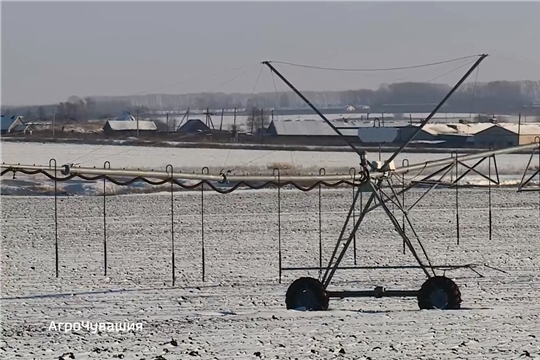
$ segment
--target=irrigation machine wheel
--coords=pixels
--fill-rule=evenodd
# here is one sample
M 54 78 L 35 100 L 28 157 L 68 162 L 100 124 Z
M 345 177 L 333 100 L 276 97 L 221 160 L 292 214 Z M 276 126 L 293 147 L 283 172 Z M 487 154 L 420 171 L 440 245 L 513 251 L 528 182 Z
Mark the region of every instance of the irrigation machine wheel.
M 294 281 L 289 287 L 286 294 L 286 303 L 287 309 L 304 309 L 307 311 L 319 311 L 328 309 L 329 301 L 328 295 L 322 283 L 317 279 L 309 277 L 303 277 Z
M 418 304 L 420 309 L 430 309 L 453 310 L 459 309 L 462 301 L 460 291 L 455 282 L 448 278 L 443 276 L 434 276 L 425 281 L 418 293 Z

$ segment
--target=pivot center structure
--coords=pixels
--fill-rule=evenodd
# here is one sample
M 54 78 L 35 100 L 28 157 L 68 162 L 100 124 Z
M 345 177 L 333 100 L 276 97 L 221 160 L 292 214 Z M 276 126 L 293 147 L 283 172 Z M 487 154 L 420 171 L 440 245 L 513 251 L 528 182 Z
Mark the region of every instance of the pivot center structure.
M 360 156 L 360 171 L 364 173 L 364 185 L 370 195 L 351 231 L 346 236 L 346 231 L 359 198 L 361 191 L 357 191 L 339 235 L 327 266 L 321 278 L 302 277 L 293 282 L 289 287 L 286 294 L 286 305 L 288 309 L 301 309 L 310 311 L 327 310 L 330 298 L 360 297 L 417 297 L 420 309 L 459 309 L 462 301 L 460 290 L 454 281 L 444 276 L 438 276 L 420 239 L 416 236 L 418 245 L 415 246 L 387 205 L 388 200 L 393 202 L 403 215 L 412 230 L 412 233 L 416 235 L 406 210 L 402 206 L 390 182 L 390 177 L 395 169 L 393 161 L 416 136 L 444 104 L 488 55 L 480 55 L 478 59 L 424 120 L 408 140 L 404 143 L 382 164 L 376 162 L 372 163 L 368 162 L 364 152 L 347 139 L 327 118 L 268 61 L 262 62 L 274 73 L 314 111 Z M 379 206 L 382 208 L 397 232 L 427 278 L 419 290 L 388 290 L 383 287 L 377 287 L 373 290 L 353 291 L 329 291 L 328 288 L 334 275 L 368 212 Z M 383 183 L 388 184 L 392 190 L 393 195 L 387 195 L 382 188 Z M 422 260 L 421 252 L 427 264 Z

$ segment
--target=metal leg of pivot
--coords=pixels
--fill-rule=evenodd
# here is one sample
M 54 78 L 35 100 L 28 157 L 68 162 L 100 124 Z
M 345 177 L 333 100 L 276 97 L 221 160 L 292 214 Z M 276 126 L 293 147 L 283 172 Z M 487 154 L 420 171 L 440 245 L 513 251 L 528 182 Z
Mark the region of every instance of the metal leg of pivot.
M 409 210 L 405 209 L 399 201 L 399 197 L 396 197 L 397 201 L 397 205 L 398 209 L 402 212 L 404 219 L 406 219 L 408 224 L 420 247 L 429 265 L 429 267 L 432 271 L 433 275 L 436 276 L 435 269 L 428 255 L 426 250 L 421 241 L 412 223 L 408 214 Z M 387 179 L 387 182 L 394 195 L 396 194 L 393 185 L 390 181 L 390 179 Z M 381 194 L 388 198 L 390 197 L 381 188 Z M 400 228 L 405 235 L 405 232 L 402 225 Z M 403 243 L 406 245 L 405 240 Z
M 362 191 L 358 191 L 356 195 L 344 225 L 343 226 L 339 237 L 329 262 L 328 266 L 322 279 L 323 286 L 326 288 L 329 284 L 333 276 L 344 256 L 348 248 L 353 240 L 355 235 L 363 220 L 368 212 L 371 205 L 375 197 L 372 189 L 371 191 L 372 193 L 369 199 L 365 205 L 352 230 L 342 250 L 334 264 L 334 259 L 337 252 L 341 244 L 343 237 L 345 231 L 348 225 L 349 219 L 351 217 L 352 211 Z M 382 181 L 382 179 L 378 181 L 379 185 Z
M 380 187 L 380 182 L 376 185 L 370 184 L 377 199 L 380 203 L 383 209 L 393 224 L 396 230 L 403 240 L 411 252 L 413 256 L 428 278 L 432 277 L 431 276 L 427 269 L 427 268 L 418 255 L 415 249 L 407 235 L 403 231 L 398 221 L 389 209 L 384 201 L 378 193 L 377 188 Z

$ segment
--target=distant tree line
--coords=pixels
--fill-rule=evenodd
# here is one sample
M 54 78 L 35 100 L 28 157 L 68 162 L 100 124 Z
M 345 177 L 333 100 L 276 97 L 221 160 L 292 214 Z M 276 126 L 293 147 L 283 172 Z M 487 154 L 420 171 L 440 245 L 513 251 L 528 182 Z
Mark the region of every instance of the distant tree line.
M 143 106 L 134 106 L 127 99 L 119 100 L 114 99 L 97 101 L 95 98 L 91 97 L 80 98 L 76 96 L 70 96 L 65 102 L 61 102 L 57 104 L 40 106 L 8 107 L 2 106 L 2 115 L 22 115 L 28 121 L 45 121 L 50 122 L 53 118 L 59 123 L 71 123 L 92 120 L 108 119 L 115 118 L 125 113 L 130 113 L 134 115 L 146 116 L 149 112 L 150 108 Z
M 30 106 L 14 108 L 2 107 L 2 114 L 15 114 L 39 120 L 50 120 L 54 111 L 56 120 L 63 122 L 82 121 L 94 119 L 103 119 L 116 117 L 126 112 L 143 114 L 152 111 L 184 111 L 188 108 L 193 111 L 209 109 L 245 109 L 245 115 L 252 115 L 252 109 L 258 108 L 282 110 L 293 109 L 307 109 L 305 103 L 295 94 L 291 92 L 246 94 L 205 93 L 176 95 L 164 94 L 156 94 L 118 97 L 100 96 L 80 98 L 76 96 L 70 96 L 65 103 L 43 106 Z M 451 89 L 451 85 L 443 84 L 404 82 L 403 83 L 383 84 L 376 90 L 365 89 L 341 91 L 308 91 L 304 93 L 316 106 L 326 109 L 344 109 L 352 104 L 359 111 L 364 107 L 370 107 L 364 112 L 381 113 L 429 112 L 446 94 Z M 520 112 L 540 116 L 540 81 L 495 81 L 484 83 L 466 83 L 448 101 L 440 112 L 505 113 L 510 114 Z
M 369 106 L 372 112 L 422 112 L 431 110 L 451 89 L 450 85 L 442 84 L 405 82 L 404 83 L 384 84 L 376 90 L 365 89 L 341 91 L 324 91 L 320 92 L 308 91 L 303 93 L 317 106 L 323 108 L 345 108 L 350 105 L 356 107 Z M 298 109 L 308 107 L 296 94 L 289 92 L 276 93 L 242 94 L 206 93 L 177 95 L 161 94 L 120 97 L 97 97 L 97 101 L 127 101 L 134 106 L 142 106 L 158 110 L 178 111 L 189 108 L 193 110 L 231 108 L 247 109 L 248 113 L 252 108 L 279 109 Z M 514 113 L 540 104 L 540 81 L 494 81 L 485 83 L 469 83 L 462 85 L 446 104 L 444 111 L 449 112 Z

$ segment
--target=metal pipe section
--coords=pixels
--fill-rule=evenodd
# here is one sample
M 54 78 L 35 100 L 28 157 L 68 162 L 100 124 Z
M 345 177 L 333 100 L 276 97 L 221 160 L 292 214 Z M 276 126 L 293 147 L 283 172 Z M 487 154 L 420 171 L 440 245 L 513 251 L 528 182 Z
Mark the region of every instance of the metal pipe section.
M 169 179 L 171 178 L 181 180 L 203 180 L 221 182 L 235 182 L 248 181 L 275 182 L 279 181 L 277 175 L 236 175 L 218 174 L 216 175 L 196 173 L 186 173 L 176 172 L 172 174 L 165 171 L 160 171 L 132 169 L 111 169 L 76 167 L 71 167 L 64 164 L 61 173 L 66 176 L 73 174 L 92 176 L 99 176 L 103 175 L 110 176 L 141 177 L 157 179 Z M 448 165 L 453 163 L 457 160 L 462 162 L 497 155 L 515 153 L 520 151 L 531 150 L 540 148 L 540 144 L 536 143 L 522 145 L 503 149 L 481 152 L 457 157 L 452 157 L 415 164 L 398 168 L 394 170 L 383 172 L 370 172 L 371 179 L 376 179 L 386 177 L 392 173 L 399 174 L 404 174 L 413 171 Z M 317 175 L 280 175 L 279 180 L 281 183 L 287 182 L 316 181 L 365 181 L 365 176 L 364 172 L 360 171 L 355 174 Z M 8 170 L 17 171 L 21 170 L 32 171 L 55 171 L 49 166 L 10 164 L 2 163 L 0 166 L 2 170 Z
M 338 298 L 365 297 L 373 297 L 377 298 L 388 297 L 417 297 L 420 291 L 416 290 L 387 290 L 383 288 L 379 287 L 373 290 L 339 291 L 327 291 L 328 298 Z
M 224 182 L 257 181 L 265 182 L 278 181 L 277 175 L 232 175 L 220 174 L 216 175 L 196 173 L 186 173 L 176 172 L 172 174 L 168 172 L 148 170 L 120 169 L 106 169 L 63 166 L 62 174 L 66 176 L 73 174 L 91 176 L 100 176 L 104 175 L 108 176 L 129 177 L 142 177 L 156 179 L 169 179 L 171 178 L 181 180 L 202 180 Z M 334 181 L 363 181 L 366 177 L 363 172 L 355 174 L 319 175 L 284 175 L 278 176 L 281 183 L 293 181 L 325 181 L 329 182 Z M 26 165 L 16 164 L 2 164 L 1 168 L 17 171 L 18 169 L 32 171 L 40 170 L 45 171 L 50 170 L 55 171 L 47 166 Z
M 337 270 L 393 270 L 416 269 L 422 269 L 422 267 L 418 265 L 389 265 L 385 266 L 383 265 L 381 266 L 348 266 L 338 267 Z M 471 268 L 476 266 L 474 265 L 426 265 L 425 267 L 430 269 L 451 270 L 463 268 Z M 313 266 L 308 266 L 304 267 L 282 267 L 282 270 L 287 271 L 312 271 L 319 270 L 319 267 Z

